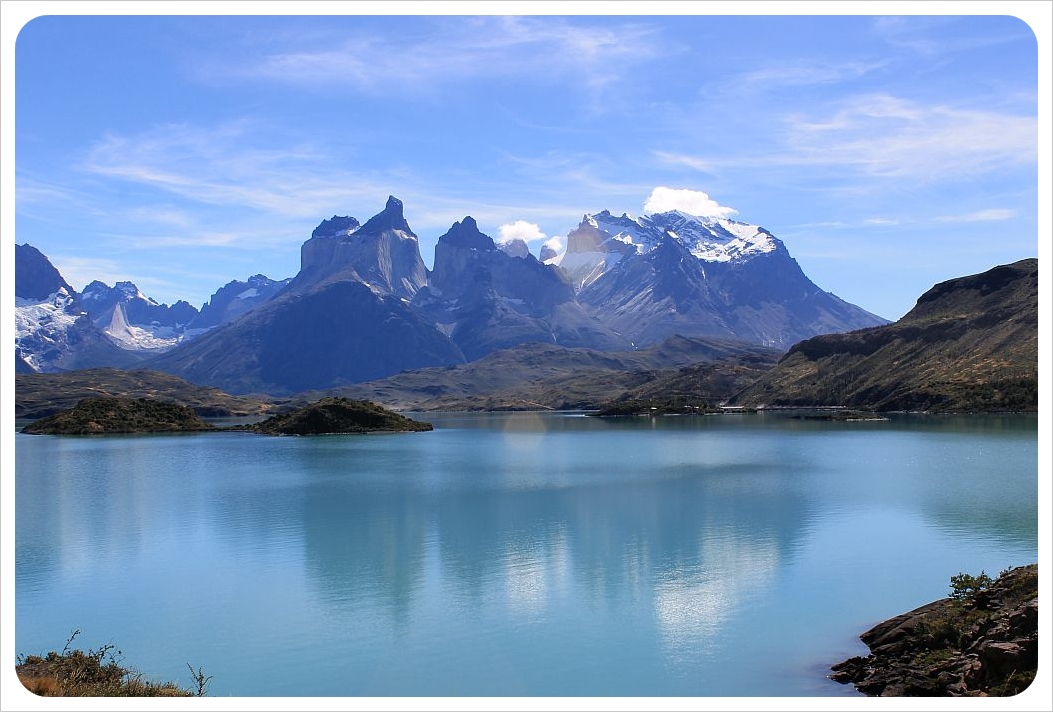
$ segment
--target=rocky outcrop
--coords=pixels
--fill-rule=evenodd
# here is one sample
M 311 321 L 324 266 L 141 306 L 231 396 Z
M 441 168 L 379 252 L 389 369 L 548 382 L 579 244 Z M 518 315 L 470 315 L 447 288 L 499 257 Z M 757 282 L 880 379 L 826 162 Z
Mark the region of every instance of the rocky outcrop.
M 1027 688 L 1036 676 L 1038 656 L 1038 573 L 1037 564 L 1007 570 L 988 586 L 961 596 L 936 601 L 878 624 L 859 637 L 872 650 L 870 655 L 852 658 L 833 666 L 831 678 L 842 683 L 851 683 L 863 693 L 873 696 L 1005 696 L 1017 694 Z

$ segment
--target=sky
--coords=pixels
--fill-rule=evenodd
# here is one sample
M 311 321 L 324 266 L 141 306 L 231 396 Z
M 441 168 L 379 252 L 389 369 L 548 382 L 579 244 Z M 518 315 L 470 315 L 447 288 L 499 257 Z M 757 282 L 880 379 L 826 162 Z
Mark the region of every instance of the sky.
M 1048 116 L 1039 93 L 1040 44 L 1026 18 L 1049 20 L 1048 3 L 1000 3 L 1000 15 L 945 15 L 968 4 L 855 3 L 847 16 L 760 14 L 768 3 L 666 3 L 617 6 L 670 14 L 603 15 L 599 3 L 538 6 L 585 14 L 510 16 L 501 3 L 384 5 L 402 16 L 68 15 L 5 2 L 5 16 L 24 10 L 14 49 L 14 87 L 5 81 L 5 106 L 14 106 L 14 240 L 5 228 L 4 250 L 27 242 L 45 253 L 73 287 L 129 280 L 160 303 L 184 299 L 199 308 L 221 285 L 259 273 L 278 280 L 297 274 L 300 246 L 323 219 L 342 214 L 364 221 L 382 209 L 389 194 L 399 197 L 429 267 L 438 237 L 469 214 L 493 239 L 525 238 L 536 256 L 544 242 L 560 244 L 587 212 L 640 214 L 674 208 L 756 224 L 776 235 L 817 286 L 886 319 L 897 320 L 934 284 L 1040 254 L 1039 174 L 1048 168 Z M 255 3 L 109 5 L 111 12 L 249 12 Z M 376 4 L 308 4 L 312 11 L 375 12 Z M 97 6 L 63 6 L 77 12 L 98 12 Z M 465 14 L 428 15 L 443 6 Z

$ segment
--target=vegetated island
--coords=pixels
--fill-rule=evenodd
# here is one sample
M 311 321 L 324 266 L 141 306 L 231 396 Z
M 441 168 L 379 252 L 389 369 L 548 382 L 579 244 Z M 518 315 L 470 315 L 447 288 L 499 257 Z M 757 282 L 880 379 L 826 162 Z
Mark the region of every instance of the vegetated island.
M 427 431 L 434 429 L 430 423 L 413 420 L 368 401 L 355 401 L 343 398 L 326 398 L 288 413 L 276 415 L 256 424 L 225 427 L 217 427 L 205 421 L 190 408 L 179 404 L 142 398 L 119 398 L 101 397 L 84 399 L 72 408 L 28 424 L 22 429 L 22 433 L 76 435 L 190 432 L 238 430 L 270 435 L 357 434 L 361 433 Z
M 74 407 L 30 423 L 21 430 L 25 434 L 62 434 L 77 435 L 208 431 L 217 429 L 213 425 L 205 421 L 191 409 L 180 404 L 143 398 L 95 397 L 83 399 Z
M 867 656 L 855 657 L 832 666 L 831 679 L 844 684 L 850 683 L 869 696 L 1012 696 L 1024 691 L 1036 677 L 1038 658 L 1038 565 L 1033 564 L 1005 570 L 993 580 L 983 572 L 978 576 L 959 574 L 951 578 L 951 595 L 947 598 L 938 600 L 880 623 L 859 636 L 872 652 Z
M 328 397 L 292 412 L 276 415 L 248 427 L 255 432 L 271 435 L 343 434 L 377 432 L 408 432 L 431 431 L 433 427 L 431 423 L 414 420 L 369 401 L 359 401 L 337 397 Z

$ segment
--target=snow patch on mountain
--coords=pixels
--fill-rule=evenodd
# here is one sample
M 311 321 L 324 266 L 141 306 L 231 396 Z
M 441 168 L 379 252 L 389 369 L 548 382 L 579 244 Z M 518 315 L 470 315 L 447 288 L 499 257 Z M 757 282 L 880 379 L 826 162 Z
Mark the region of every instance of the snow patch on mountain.
M 16 331 L 16 351 L 35 371 L 47 369 L 49 354 L 53 357 L 69 351 L 71 347 L 70 333 L 77 321 L 83 314 L 77 307 L 76 298 L 63 287 L 43 300 L 16 297 L 15 323 Z
M 635 245 L 639 253 L 645 253 L 654 249 L 667 234 L 681 242 L 691 253 L 702 261 L 715 262 L 745 261 L 757 255 L 774 251 L 779 244 L 769 232 L 758 226 L 726 218 L 700 217 L 676 210 L 634 218 L 626 213 L 616 219 L 607 211 L 585 218 L 590 224 L 616 240 Z
M 171 348 L 185 339 L 186 335 L 180 324 L 175 327 L 162 325 L 155 322 L 148 325 L 131 324 L 128 320 L 127 315 L 123 304 L 117 304 L 112 311 L 112 315 L 108 324 L 102 325 L 103 332 L 121 348 L 134 351 L 154 351 L 161 352 Z

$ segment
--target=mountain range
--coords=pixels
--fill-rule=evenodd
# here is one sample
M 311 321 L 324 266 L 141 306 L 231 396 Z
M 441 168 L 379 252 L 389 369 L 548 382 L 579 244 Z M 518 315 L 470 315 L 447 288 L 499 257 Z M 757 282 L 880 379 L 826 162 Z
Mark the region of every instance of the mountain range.
M 55 371 L 94 366 L 144 366 L 235 393 L 285 394 L 344 386 L 391 376 L 407 370 L 463 364 L 520 344 L 539 343 L 601 351 L 626 351 L 655 345 L 674 335 L 731 340 L 783 351 L 804 338 L 886 324 L 885 320 L 820 289 L 808 279 L 780 240 L 759 226 L 725 219 L 702 218 L 675 211 L 636 218 L 604 211 L 586 216 L 567 237 L 567 250 L 539 261 L 521 241 L 496 243 L 467 215 L 437 240 L 432 270 L 426 267 L 400 200 L 390 196 L 383 210 L 364 223 L 345 215 L 323 220 L 302 245 L 300 270 L 292 279 L 277 281 L 259 275 L 224 286 L 199 310 L 182 300 L 169 307 L 147 298 L 131 282 L 91 283 L 79 296 L 36 249 L 16 245 L 16 287 L 19 315 L 16 347 L 23 370 Z

